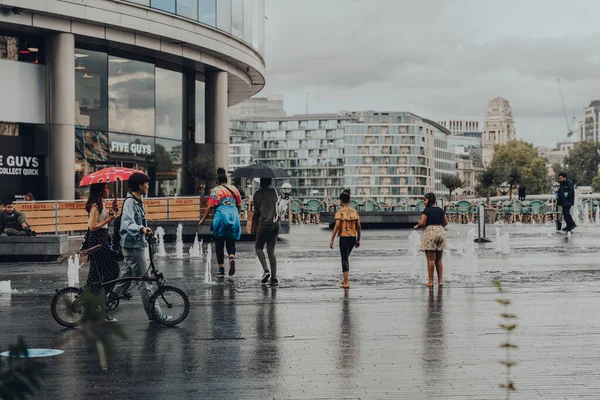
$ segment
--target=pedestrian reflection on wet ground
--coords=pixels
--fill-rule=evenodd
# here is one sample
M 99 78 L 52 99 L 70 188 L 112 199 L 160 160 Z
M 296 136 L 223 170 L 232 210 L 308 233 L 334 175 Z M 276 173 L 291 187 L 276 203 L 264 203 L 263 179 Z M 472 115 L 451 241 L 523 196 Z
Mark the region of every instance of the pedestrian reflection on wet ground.
M 428 291 L 428 298 L 426 315 L 424 321 L 424 335 L 422 361 L 423 359 L 423 369 L 427 383 L 434 386 L 440 379 L 444 379 L 445 369 L 447 361 L 447 352 L 446 335 L 444 330 L 443 295 L 443 287 L 436 288 L 431 287 L 427 289 Z M 437 292 L 437 297 L 434 293 Z
M 355 326 L 351 309 L 351 303 L 352 301 L 349 295 L 350 290 L 346 288 L 344 291 L 344 297 L 341 303 L 340 328 L 340 332 L 337 362 L 337 366 L 344 378 L 348 378 L 355 375 L 358 355 L 360 351 L 360 341 L 356 338 Z
M 273 287 L 269 288 L 265 286 L 262 290 L 263 297 L 260 301 L 256 315 L 256 341 L 254 347 L 254 355 L 256 372 L 263 377 L 265 375 L 270 376 L 276 374 L 281 366 L 279 340 L 283 340 L 279 336 L 279 332 L 277 318 L 277 304 L 276 300 L 277 292 L 277 288 Z

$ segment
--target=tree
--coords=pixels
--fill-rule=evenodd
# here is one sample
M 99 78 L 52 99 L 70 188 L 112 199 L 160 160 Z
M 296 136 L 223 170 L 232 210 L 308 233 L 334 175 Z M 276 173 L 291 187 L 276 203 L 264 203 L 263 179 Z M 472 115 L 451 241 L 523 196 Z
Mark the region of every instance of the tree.
M 513 166 L 509 172 L 506 181 L 510 188 L 509 194 L 509 198 L 512 202 L 512 199 L 513 189 L 519 185 L 522 181 L 522 173 L 520 169 L 516 166 Z
M 486 190 L 487 194 L 487 204 L 490 205 L 490 193 L 492 188 L 496 188 L 500 186 L 504 180 L 502 178 L 498 170 L 491 166 L 490 166 L 484 170 L 479 179 L 479 184 L 483 190 Z
M 455 175 L 447 174 L 443 176 L 442 177 L 441 182 L 449 191 L 449 201 L 452 201 L 452 192 L 457 189 L 462 187 L 463 186 L 463 182 L 461 180 L 458 175 Z
M 592 189 L 594 193 L 596 193 L 600 192 L 600 175 L 599 173 L 592 181 Z
M 580 143 L 572 150 L 568 153 L 564 160 L 564 171 L 573 182 L 576 185 L 588 186 L 592 185 L 592 181 L 598 174 L 598 167 L 600 163 L 600 143 L 585 141 Z M 556 174 L 562 171 L 555 171 Z
M 203 155 L 198 155 L 193 159 L 188 162 L 187 169 L 191 176 L 200 181 L 203 188 L 203 193 L 205 196 L 210 183 L 216 179 L 216 170 L 213 157 L 207 153 Z
M 547 175 L 547 160 L 539 155 L 539 154 L 532 144 L 519 140 L 520 141 L 513 140 L 504 145 L 496 145 L 493 159 L 490 165 L 498 174 L 500 178 L 507 182 L 510 187 L 511 197 L 513 188 L 520 184 L 524 185 L 530 193 L 535 194 L 547 193 L 550 187 L 550 180 Z
M 563 165 L 559 163 L 556 163 L 552 164 L 552 167 L 554 182 L 557 182 L 558 180 L 558 175 L 565 170 Z

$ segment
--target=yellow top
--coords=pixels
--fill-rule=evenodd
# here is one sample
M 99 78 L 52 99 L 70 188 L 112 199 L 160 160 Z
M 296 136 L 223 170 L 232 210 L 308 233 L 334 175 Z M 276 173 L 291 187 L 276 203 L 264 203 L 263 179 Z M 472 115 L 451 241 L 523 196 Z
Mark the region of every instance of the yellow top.
M 349 207 L 345 207 L 336 212 L 335 216 L 335 220 L 341 221 L 340 227 L 340 231 L 338 232 L 338 236 L 343 237 L 356 237 L 357 233 L 357 226 L 360 219 L 358 213 L 353 209 Z

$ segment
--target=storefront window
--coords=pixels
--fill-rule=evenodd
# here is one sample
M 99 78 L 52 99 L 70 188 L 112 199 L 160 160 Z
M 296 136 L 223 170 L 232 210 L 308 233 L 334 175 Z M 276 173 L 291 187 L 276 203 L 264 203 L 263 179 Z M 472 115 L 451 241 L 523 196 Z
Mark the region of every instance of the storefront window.
M 182 161 L 182 142 L 173 140 L 157 139 L 156 142 L 155 168 L 155 194 L 160 197 L 180 195 L 182 192 L 181 167 Z
M 75 167 L 75 183 L 79 196 L 84 196 L 85 189 L 78 188 L 80 180 L 86 175 L 98 169 L 95 165 L 105 164 L 109 158 L 108 136 L 106 132 L 96 131 L 91 130 L 77 129 L 75 133 L 75 156 L 76 160 Z
M 198 15 L 198 0 L 177 0 L 177 14 L 182 16 L 196 20 Z
M 35 64 L 44 64 L 44 40 L 35 36 L 19 35 L 19 37 L 4 34 L 0 31 L 0 59 L 15 61 L 27 62 Z
M 182 74 L 178 72 L 156 68 L 156 136 L 181 140 L 182 136 L 183 122 L 183 91 Z
M 75 120 L 75 125 L 79 127 L 105 131 L 108 129 L 108 114 L 106 105 L 108 74 L 108 55 L 105 53 L 90 51 L 81 49 L 76 49 L 75 54 L 75 96 L 76 102 L 75 107 L 76 111 Z
M 231 34 L 232 16 L 232 3 L 231 5 L 232 0 L 217 0 L 217 28 L 227 32 Z
M 154 65 L 147 63 L 111 56 L 109 57 L 108 100 L 109 131 L 154 136 L 155 130 L 155 110 L 154 106 L 155 96 L 155 86 Z
M 205 83 L 200 81 L 196 81 L 195 95 L 196 93 L 195 102 L 196 111 L 195 114 L 195 142 L 199 144 L 206 143 L 206 137 L 205 128 L 206 124 L 205 115 Z
M 199 0 L 198 9 L 199 13 L 198 14 L 198 18 L 199 22 L 215 27 L 216 25 L 216 0 Z
M 151 0 L 151 7 L 154 8 L 168 12 L 173 13 L 175 13 L 176 9 L 176 5 L 175 0 Z

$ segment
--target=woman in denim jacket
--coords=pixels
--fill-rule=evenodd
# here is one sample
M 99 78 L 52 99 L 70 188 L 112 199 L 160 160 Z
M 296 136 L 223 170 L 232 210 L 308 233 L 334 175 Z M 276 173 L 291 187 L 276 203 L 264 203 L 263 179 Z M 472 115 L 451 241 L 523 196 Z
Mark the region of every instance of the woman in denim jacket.
M 139 173 L 133 173 L 127 182 L 130 190 L 124 202 L 120 227 L 121 245 L 124 257 L 124 261 L 120 270 L 120 278 L 133 276 L 140 277 L 148 274 L 149 268 L 145 253 L 147 242 L 146 235 L 152 234 L 152 230 L 146 226 L 145 212 L 143 204 L 142 196 L 147 194 L 149 187 L 149 179 L 145 174 Z M 150 321 L 153 320 L 149 302 L 152 292 L 152 285 L 149 283 L 140 283 L 138 289 L 140 293 L 145 311 Z M 113 290 L 114 294 L 119 296 L 130 288 L 131 281 L 125 281 L 117 284 Z

